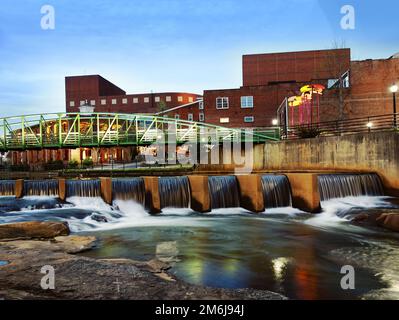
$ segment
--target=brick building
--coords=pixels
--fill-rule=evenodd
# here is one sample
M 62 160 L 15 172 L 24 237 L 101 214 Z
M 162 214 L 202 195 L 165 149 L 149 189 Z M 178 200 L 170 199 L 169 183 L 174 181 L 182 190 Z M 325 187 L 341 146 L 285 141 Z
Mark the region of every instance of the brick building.
M 395 55 L 387 59 L 352 61 L 350 49 L 335 49 L 298 52 L 244 55 L 242 60 L 243 86 L 231 89 L 205 90 L 202 96 L 191 93 L 179 93 L 175 92 L 135 94 L 130 94 L 98 75 L 65 77 L 66 112 L 79 112 L 79 107 L 86 101 L 94 107 L 96 112 L 135 113 L 154 113 L 169 117 L 202 122 L 229 127 L 250 127 L 254 128 L 269 127 L 277 116 L 276 111 L 286 97 L 300 94 L 299 90 L 305 84 L 321 84 L 326 87 L 320 103 L 320 121 L 354 118 L 392 113 L 392 95 L 388 88 L 394 83 L 399 83 L 399 54 Z M 13 164 L 45 162 L 56 160 L 82 159 L 90 157 L 96 162 L 106 163 L 111 159 L 129 161 L 134 153 L 132 148 L 104 148 L 97 150 L 86 149 L 68 150 L 55 150 L 12 152 Z
M 205 90 L 203 95 L 204 105 L 204 122 L 231 127 L 270 127 L 277 116 L 276 111 L 286 97 L 300 95 L 300 87 L 309 84 L 320 84 L 326 87 L 320 103 L 320 121 L 326 121 L 392 113 L 392 96 L 388 89 L 393 83 L 397 83 L 399 79 L 399 61 L 398 56 L 393 56 L 387 59 L 356 61 L 351 61 L 351 54 L 350 49 L 336 49 L 298 52 L 244 55 L 242 64 L 243 76 L 243 87 L 232 89 Z
M 160 111 L 164 108 L 166 109 L 191 103 L 197 101 L 202 96 L 192 93 L 169 92 L 155 93 L 126 94 L 126 92 L 109 81 L 98 75 L 88 75 L 86 76 L 74 76 L 65 78 L 66 108 L 66 112 L 79 112 L 79 107 L 87 102 L 94 107 L 96 112 L 129 113 L 156 113 Z

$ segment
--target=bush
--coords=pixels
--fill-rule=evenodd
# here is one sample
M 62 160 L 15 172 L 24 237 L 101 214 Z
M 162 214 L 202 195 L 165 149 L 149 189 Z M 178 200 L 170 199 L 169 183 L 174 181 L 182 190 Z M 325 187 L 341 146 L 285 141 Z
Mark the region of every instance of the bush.
M 75 160 L 70 160 L 72 161 L 69 161 L 68 165 L 68 169 L 74 169 L 78 168 L 79 164 L 79 162 Z
M 297 128 L 297 135 L 298 137 L 303 139 L 308 138 L 315 138 L 321 135 L 321 131 L 320 129 L 316 127 L 306 126 L 300 126 L 298 127 Z
M 62 160 L 54 160 L 56 161 L 51 161 L 47 162 L 44 166 L 44 168 L 46 171 L 51 170 L 60 170 L 64 169 L 64 165 Z
M 93 167 L 93 163 L 94 164 L 92 159 L 87 158 L 83 160 L 82 164 L 84 168 Z

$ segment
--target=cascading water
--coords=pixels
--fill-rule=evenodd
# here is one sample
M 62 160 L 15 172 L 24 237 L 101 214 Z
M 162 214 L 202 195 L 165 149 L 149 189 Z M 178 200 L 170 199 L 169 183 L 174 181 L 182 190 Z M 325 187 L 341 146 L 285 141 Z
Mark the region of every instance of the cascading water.
M 27 196 L 58 196 L 59 194 L 59 185 L 57 180 L 32 180 L 28 181 L 24 181 L 24 195 Z
M 159 177 L 159 191 L 161 204 L 161 208 L 165 208 L 169 207 L 174 208 L 189 208 L 191 199 L 190 192 L 189 182 L 187 177 Z
M 240 207 L 240 203 L 239 196 L 237 178 L 234 176 L 209 176 L 208 183 L 212 209 L 223 208 L 231 208 Z
M 98 180 L 66 180 L 67 197 L 99 197 L 101 196 L 101 192 L 100 181 Z
M 261 177 L 261 180 L 265 207 L 267 208 L 292 207 L 292 199 L 290 185 L 288 179 L 285 175 L 265 175 Z
M 118 200 L 132 200 L 144 206 L 145 202 L 145 190 L 144 179 L 140 178 L 132 178 L 130 179 L 113 179 L 112 182 L 113 199 Z
M 318 176 L 318 181 L 321 200 L 324 201 L 335 198 L 341 198 L 351 196 L 384 196 L 384 190 L 380 179 L 377 174 L 327 174 Z
M 11 180 L 1 180 L 0 183 L 0 196 L 11 196 L 15 195 L 15 181 Z

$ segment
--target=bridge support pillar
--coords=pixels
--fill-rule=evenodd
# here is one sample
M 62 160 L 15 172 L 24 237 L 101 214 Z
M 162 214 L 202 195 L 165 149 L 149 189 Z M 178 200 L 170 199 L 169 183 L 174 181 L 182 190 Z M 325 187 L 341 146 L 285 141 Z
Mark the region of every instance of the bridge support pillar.
M 191 195 L 191 209 L 197 212 L 205 213 L 211 211 L 211 204 L 209 191 L 208 180 L 208 176 L 202 176 L 190 175 L 188 177 L 190 185 Z
M 320 194 L 319 192 L 317 174 L 309 173 L 285 173 L 288 178 L 291 186 L 293 207 L 297 208 L 304 211 L 314 213 L 318 213 L 321 211 L 320 198 Z
M 66 180 L 64 179 L 58 179 L 59 189 L 59 197 L 61 201 L 65 201 L 66 199 Z
M 101 195 L 103 200 L 108 204 L 112 204 L 112 178 L 106 177 L 102 177 L 100 178 L 101 190 Z
M 265 208 L 265 204 L 264 203 L 262 186 L 261 181 L 261 175 L 236 175 L 238 182 L 240 194 L 240 203 L 242 207 L 252 212 L 257 212 L 255 213 L 263 212 Z
M 161 211 L 161 204 L 159 190 L 159 181 L 158 177 L 144 177 L 145 190 L 146 202 L 146 206 L 148 207 L 150 214 L 159 214 Z
M 24 195 L 24 181 L 23 179 L 19 179 L 15 181 L 15 197 L 18 198 L 22 198 Z

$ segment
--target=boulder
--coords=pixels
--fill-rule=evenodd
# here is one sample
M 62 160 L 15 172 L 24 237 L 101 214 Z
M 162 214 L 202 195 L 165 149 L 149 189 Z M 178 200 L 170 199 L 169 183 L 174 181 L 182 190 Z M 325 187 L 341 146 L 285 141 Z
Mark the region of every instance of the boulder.
M 33 221 L 31 222 L 24 222 L 0 225 L 0 240 L 30 239 L 51 239 L 60 236 L 66 236 L 70 234 L 70 231 L 67 222 L 47 222 Z
M 399 232 L 399 214 L 395 213 L 383 213 L 385 214 L 381 214 L 377 219 L 377 222 L 380 226 L 393 231 Z

